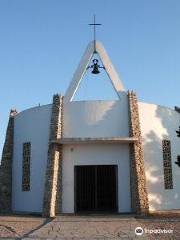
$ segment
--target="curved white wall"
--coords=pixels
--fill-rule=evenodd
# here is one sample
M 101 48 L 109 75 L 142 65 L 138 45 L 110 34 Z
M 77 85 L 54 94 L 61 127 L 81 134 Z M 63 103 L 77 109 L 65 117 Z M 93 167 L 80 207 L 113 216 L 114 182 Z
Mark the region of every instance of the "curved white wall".
M 129 146 L 126 144 L 83 144 L 79 145 L 75 144 L 76 145 L 65 145 L 63 148 L 63 166 L 62 170 L 63 174 L 62 180 L 63 186 L 63 199 L 62 203 L 63 213 L 74 213 L 74 166 L 81 165 L 118 165 L 118 212 L 131 212 L 130 184 L 129 156 Z
M 180 124 L 180 114 L 173 110 L 162 106 L 139 102 L 139 107 L 140 121 L 142 133 L 146 175 L 150 210 L 180 209 L 180 169 L 175 163 L 178 154 L 180 156 L 180 140 L 176 135 L 176 131 Z M 14 141 L 13 170 L 12 201 L 12 207 L 14 211 L 41 212 L 44 192 L 44 186 L 48 147 L 51 112 L 52 105 L 46 105 L 29 109 L 18 114 L 15 118 Z M 129 146 L 125 144 L 78 144 L 76 145 L 64 145 L 63 150 L 63 213 L 69 213 L 74 212 L 74 166 L 79 165 L 96 165 L 100 164 L 104 165 L 113 164 L 118 165 L 118 203 L 119 212 L 131 212 L 129 160 Z M 64 122 L 63 131 L 64 137 L 128 137 L 129 133 L 128 106 L 127 93 L 122 93 L 119 101 L 76 101 L 65 103 L 63 113 Z M 162 139 L 167 139 L 171 140 L 172 160 L 173 182 L 174 188 L 168 190 L 164 189 L 164 179 L 162 149 Z M 31 190 L 28 192 L 22 192 L 22 148 L 23 142 L 31 141 L 32 150 L 31 155 Z
M 148 194 L 150 206 L 150 210 L 157 210 L 176 209 L 180 209 L 180 169 L 174 162 L 176 161 L 177 155 L 180 155 L 180 138 L 177 137 L 175 132 L 178 128 L 180 124 L 180 114 L 174 110 L 164 107 L 152 104 L 144 103 L 140 102 L 139 105 L 140 120 L 142 132 L 145 164 L 147 184 L 148 190 Z M 172 164 L 173 182 L 174 188 L 168 190 L 164 188 L 163 156 L 162 155 L 162 139 L 167 139 L 171 141 L 172 160 Z
M 119 137 L 117 136 L 127 137 L 129 133 L 128 124 L 128 103 L 127 94 L 122 92 L 121 95 L 121 99 L 117 101 L 75 101 L 69 102 L 64 104 L 63 121 L 64 122 L 63 129 L 63 136 L 66 137 Z
M 13 211 L 42 212 L 42 205 L 44 190 L 45 175 L 47 158 L 48 148 L 49 133 L 51 113 L 51 105 L 44 105 L 46 106 L 37 107 L 26 110 L 20 113 L 15 117 L 14 136 L 14 146 L 13 167 L 12 204 Z M 22 192 L 22 146 L 24 142 L 30 142 L 31 142 L 31 181 L 30 186 L 31 190 L 26 192 Z

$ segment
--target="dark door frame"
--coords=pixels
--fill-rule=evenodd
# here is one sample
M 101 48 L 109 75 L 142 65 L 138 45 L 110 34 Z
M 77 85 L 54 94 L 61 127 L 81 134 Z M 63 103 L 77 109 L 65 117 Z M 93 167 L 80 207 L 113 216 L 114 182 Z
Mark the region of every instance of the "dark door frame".
M 119 213 L 118 212 L 118 191 L 119 193 L 118 188 L 118 164 L 101 164 L 97 165 L 74 165 L 74 213 L 79 213 L 79 211 L 77 211 L 77 173 L 76 169 L 78 169 L 75 167 L 87 166 L 85 167 L 92 166 L 113 166 L 115 167 L 115 171 L 116 185 L 116 195 L 115 202 L 116 200 L 115 205 L 115 212 Z

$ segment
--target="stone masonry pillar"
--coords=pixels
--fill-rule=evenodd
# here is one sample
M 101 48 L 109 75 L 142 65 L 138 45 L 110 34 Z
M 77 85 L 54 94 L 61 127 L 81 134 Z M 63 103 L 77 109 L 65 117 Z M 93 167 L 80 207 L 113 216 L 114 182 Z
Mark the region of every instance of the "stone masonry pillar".
M 62 134 L 62 105 L 63 97 L 58 95 L 54 95 L 53 98 L 52 110 L 50 128 L 49 146 L 48 153 L 47 167 L 46 172 L 45 181 L 44 196 L 43 207 L 43 211 L 42 215 L 45 217 L 53 217 L 55 216 L 57 212 L 61 212 L 62 202 L 62 145 L 58 143 L 57 144 L 57 140 L 61 138 Z
M 0 169 L 0 212 L 9 212 L 13 209 L 11 207 L 12 197 L 12 166 L 13 156 L 14 128 L 14 118 L 17 113 L 17 111 L 15 110 L 11 110 L 10 112 L 8 125 L 7 128 L 5 141 L 3 149 L 1 162 Z
M 129 111 L 130 137 L 133 137 L 138 138 L 137 142 L 133 143 L 130 144 L 130 164 L 131 186 L 131 201 L 132 211 L 139 215 L 144 215 L 148 214 L 149 209 L 148 196 L 147 192 L 146 183 L 145 171 L 143 155 L 142 142 L 141 131 L 140 126 L 139 115 L 137 98 L 135 93 L 133 92 L 128 92 L 129 107 Z

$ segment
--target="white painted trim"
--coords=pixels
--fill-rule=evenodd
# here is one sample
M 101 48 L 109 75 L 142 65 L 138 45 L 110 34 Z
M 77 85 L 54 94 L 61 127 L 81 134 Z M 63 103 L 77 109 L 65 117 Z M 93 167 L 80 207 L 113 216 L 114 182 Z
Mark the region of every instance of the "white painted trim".
M 109 137 L 104 138 L 64 138 L 57 140 L 50 141 L 52 142 L 50 143 L 63 144 L 72 144 L 89 143 L 107 143 L 105 144 L 110 143 L 132 143 L 138 141 L 138 138 L 128 137 Z
M 69 86 L 67 90 L 64 98 L 64 102 L 67 102 L 72 101 L 73 98 L 78 88 L 85 73 L 89 63 L 94 53 L 94 41 L 93 41 L 89 43 L 83 56 L 75 73 Z M 96 52 L 98 53 L 101 60 L 110 79 L 114 89 L 119 97 L 120 98 L 119 92 L 124 91 L 125 91 L 124 87 L 113 65 L 110 60 L 110 59 L 105 50 L 103 46 L 100 42 L 96 41 Z

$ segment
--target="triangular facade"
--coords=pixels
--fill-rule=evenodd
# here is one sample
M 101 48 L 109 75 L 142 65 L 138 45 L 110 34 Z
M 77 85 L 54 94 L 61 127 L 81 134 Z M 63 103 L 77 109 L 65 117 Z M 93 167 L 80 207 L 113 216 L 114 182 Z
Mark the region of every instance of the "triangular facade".
M 102 62 L 106 72 L 111 82 L 114 89 L 119 97 L 120 97 L 119 93 L 123 91 L 125 91 L 123 84 L 119 77 L 117 72 L 103 46 L 101 42 L 95 41 L 95 48 L 94 45 L 94 41 L 93 41 L 89 43 L 83 56 L 76 71 L 68 88 L 64 97 L 64 102 L 72 101 L 73 98 L 80 84 L 94 54 L 95 49 L 96 50 L 96 54 L 98 54 Z

